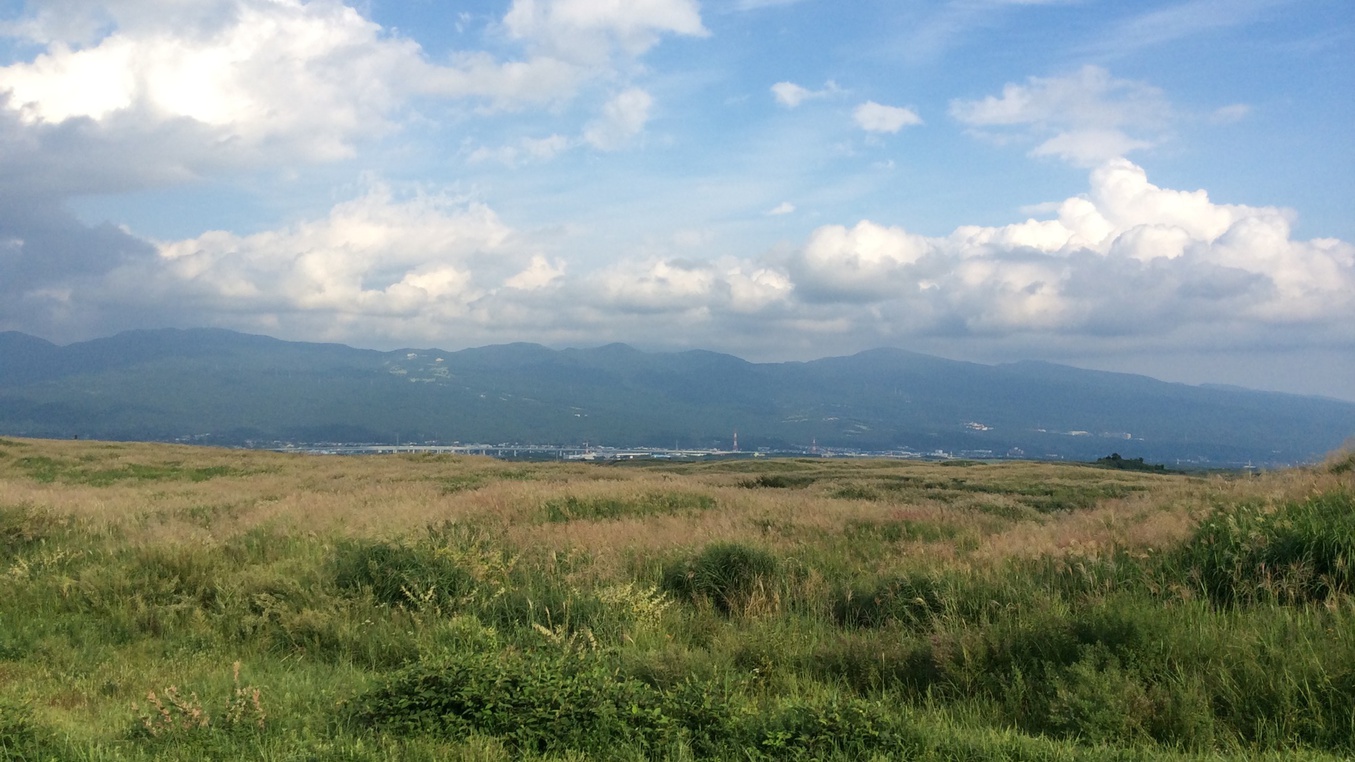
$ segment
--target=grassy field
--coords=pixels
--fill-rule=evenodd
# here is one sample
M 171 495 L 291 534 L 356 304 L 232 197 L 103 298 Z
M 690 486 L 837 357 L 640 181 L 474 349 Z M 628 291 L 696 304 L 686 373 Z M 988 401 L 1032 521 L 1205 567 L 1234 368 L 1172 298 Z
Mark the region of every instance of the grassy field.
M 693 464 L 526 464 L 453 457 L 316 457 L 154 445 L 0 439 L 0 760 L 973 759 L 1341 759 L 1355 753 L 1355 455 L 1341 454 L 1316 467 L 1250 476 L 1159 474 L 1040 463 L 748 460 Z

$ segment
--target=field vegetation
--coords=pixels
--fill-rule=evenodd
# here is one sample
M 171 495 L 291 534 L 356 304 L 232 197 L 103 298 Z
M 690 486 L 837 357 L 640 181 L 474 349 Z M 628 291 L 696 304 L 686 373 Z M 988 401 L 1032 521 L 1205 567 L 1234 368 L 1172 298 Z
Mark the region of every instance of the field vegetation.
M 1355 453 L 1336 454 L 1318 466 L 1255 475 L 1193 475 L 1046 463 L 742 460 L 703 463 L 527 464 L 442 456 L 318 457 L 156 445 L 0 439 L 0 760 L 262 760 L 1010 759 L 1342 759 L 1355 752 Z

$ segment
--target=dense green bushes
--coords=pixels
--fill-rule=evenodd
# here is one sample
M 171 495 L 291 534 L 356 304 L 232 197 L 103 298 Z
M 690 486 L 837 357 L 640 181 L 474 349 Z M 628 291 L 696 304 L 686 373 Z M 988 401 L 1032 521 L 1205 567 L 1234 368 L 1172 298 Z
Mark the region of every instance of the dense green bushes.
M 432 607 L 450 610 L 474 589 L 475 581 L 468 572 L 457 564 L 456 560 L 433 543 L 425 542 L 413 545 L 394 542 L 351 540 L 339 545 L 335 552 L 334 567 L 334 581 L 340 591 L 350 593 L 362 590 L 368 591 L 375 600 L 383 604 L 415 608 Z
M 1180 552 L 1180 570 L 1208 598 L 1222 604 L 1274 602 L 1289 605 L 1325 601 L 1351 592 L 1355 569 L 1355 492 L 1334 491 L 1299 502 L 1288 503 L 1270 513 L 1254 505 L 1227 506 L 1208 518 Z
M 854 758 L 904 750 L 906 717 L 881 704 L 860 699 L 829 697 L 814 701 L 797 701 L 763 711 L 744 697 L 729 694 L 726 685 L 689 679 L 666 691 L 617 672 L 613 654 L 585 649 L 537 648 L 532 650 L 449 654 L 406 668 L 355 702 L 355 718 L 364 725 L 399 732 L 465 737 L 479 732 L 504 739 L 514 751 L 542 753 L 589 752 L 616 756 L 619 749 L 645 755 L 687 752 L 701 759 L 716 756 L 749 759 L 823 758 L 836 754 Z
M 758 592 L 766 592 L 773 581 L 778 565 L 776 558 L 766 551 L 750 546 L 733 543 L 717 543 L 706 547 L 701 553 L 689 560 L 670 565 L 664 572 L 664 588 L 680 597 L 691 600 L 707 600 L 723 613 L 729 614 L 745 610 Z

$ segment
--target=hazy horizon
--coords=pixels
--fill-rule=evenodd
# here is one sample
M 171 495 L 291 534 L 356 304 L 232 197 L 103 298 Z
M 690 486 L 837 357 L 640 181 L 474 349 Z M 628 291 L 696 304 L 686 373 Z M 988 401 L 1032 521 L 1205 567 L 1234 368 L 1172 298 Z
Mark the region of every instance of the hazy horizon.
M 595 349 L 618 343 L 645 353 L 665 353 L 689 351 L 709 351 L 727 355 L 755 364 L 771 364 L 789 362 L 806 362 L 854 355 L 875 350 L 898 350 L 908 352 L 919 352 L 906 346 L 884 345 L 845 352 L 806 356 L 761 359 L 700 347 L 674 348 L 670 346 L 649 346 L 628 342 L 612 342 L 565 344 L 546 344 L 538 342 L 507 342 L 459 347 L 445 346 L 436 344 L 416 345 L 366 345 L 341 342 L 310 342 L 315 343 L 337 343 L 354 349 L 384 352 L 419 351 L 436 351 L 452 352 L 490 348 L 515 343 L 533 344 L 554 351 Z M 1242 384 L 1217 380 L 1208 376 L 1192 375 L 1192 368 L 1181 368 L 1174 378 L 1170 373 L 1154 374 L 1128 367 L 1097 367 L 1089 363 L 1060 362 L 1055 364 L 1081 369 L 1143 376 L 1170 383 L 1180 383 L 1195 386 L 1233 386 L 1254 391 L 1271 392 L 1321 397 L 1355 404 L 1355 392 L 1348 396 L 1272 388 L 1260 383 Z M 1016 358 L 994 361 L 971 360 L 932 352 L 919 353 L 942 359 L 990 365 L 1027 361 L 1041 361 L 1036 358 Z M 57 342 L 42 336 L 37 337 L 61 347 L 113 337 L 118 334 L 63 342 Z M 268 338 L 277 338 L 268 334 L 244 331 L 240 333 Z M 169 327 L 166 329 L 188 331 L 209 327 L 197 326 L 188 328 Z M 134 330 L 163 330 L 159 329 L 129 329 Z

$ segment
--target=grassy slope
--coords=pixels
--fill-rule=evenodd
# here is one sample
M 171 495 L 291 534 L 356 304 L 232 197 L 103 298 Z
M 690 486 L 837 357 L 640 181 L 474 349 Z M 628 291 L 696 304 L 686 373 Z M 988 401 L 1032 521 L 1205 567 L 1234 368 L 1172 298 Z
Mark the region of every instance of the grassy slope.
M 588 759 L 698 758 L 1171 759 L 1203 756 L 1340 758 L 1355 752 L 1355 618 L 1348 559 L 1355 550 L 1355 460 L 1243 479 L 1137 473 L 1048 464 L 961 465 L 803 460 L 624 466 L 525 464 L 451 458 L 319 458 L 148 445 L 0 439 L 0 758 L 35 759 Z

